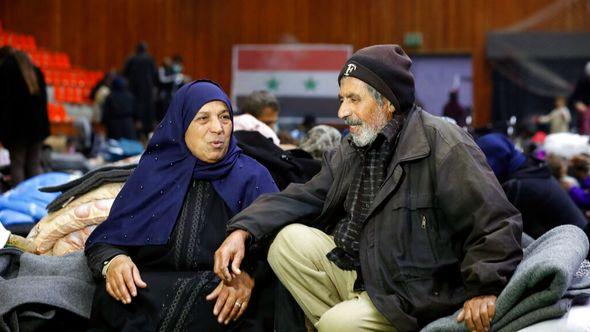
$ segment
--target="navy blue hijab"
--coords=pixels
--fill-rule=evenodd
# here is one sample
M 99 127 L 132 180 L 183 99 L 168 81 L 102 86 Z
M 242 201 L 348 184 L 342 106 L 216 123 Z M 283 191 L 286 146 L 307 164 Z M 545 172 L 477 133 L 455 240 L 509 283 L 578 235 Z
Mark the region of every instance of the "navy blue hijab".
M 190 151 L 185 142 L 185 132 L 201 107 L 210 101 L 222 101 L 227 105 L 233 122 L 233 112 L 230 101 L 227 96 L 215 82 L 200 80 L 185 85 L 177 91 L 164 118 L 155 131 L 135 171 L 128 179 L 113 204 L 108 218 L 92 232 L 86 243 L 86 249 L 97 243 L 129 246 L 158 245 L 167 243 L 172 230 L 176 222 L 189 186 L 193 179 L 208 180 L 234 215 L 250 204 L 262 193 L 278 192 L 277 188 L 267 169 L 251 158 L 241 153 L 232 134 L 227 153 L 222 160 L 212 164 L 208 164 L 196 158 Z
M 494 133 L 481 136 L 476 142 L 484 153 L 488 162 L 499 182 L 503 182 L 526 162 L 526 157 L 521 152 L 517 150 L 512 142 L 504 135 Z

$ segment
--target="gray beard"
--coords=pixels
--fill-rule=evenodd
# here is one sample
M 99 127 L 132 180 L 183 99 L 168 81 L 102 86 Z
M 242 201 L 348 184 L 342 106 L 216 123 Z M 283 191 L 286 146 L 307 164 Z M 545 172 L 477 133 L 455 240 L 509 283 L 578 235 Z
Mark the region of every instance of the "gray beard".
M 350 136 L 352 137 L 352 141 L 356 146 L 360 147 L 364 147 L 370 145 L 376 139 L 379 132 L 372 132 L 374 131 L 368 128 L 363 128 L 358 135 L 356 134 L 351 133 Z
M 363 123 L 361 126 L 358 134 L 350 133 L 354 144 L 359 147 L 364 147 L 370 145 L 377 137 L 380 131 L 370 127 Z
M 359 147 L 365 147 L 371 144 L 375 140 L 382 129 L 386 126 L 388 121 L 385 113 L 382 109 L 377 109 L 372 115 L 371 122 L 376 124 L 376 126 L 371 126 L 366 122 L 359 119 L 346 119 L 344 124 L 351 125 L 355 125 L 360 126 L 357 135 L 351 132 L 351 136 L 354 144 Z

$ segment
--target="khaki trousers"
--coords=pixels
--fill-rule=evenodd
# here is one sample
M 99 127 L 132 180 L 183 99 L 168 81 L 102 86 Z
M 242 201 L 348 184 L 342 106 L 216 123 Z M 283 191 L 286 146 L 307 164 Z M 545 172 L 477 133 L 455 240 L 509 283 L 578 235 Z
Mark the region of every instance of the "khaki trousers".
M 314 325 L 318 331 L 335 331 L 339 332 L 354 331 L 396 331 L 389 322 L 373 305 L 366 291 L 360 292 L 353 292 L 356 275 L 356 271 L 346 271 L 339 268 L 325 256 L 335 247 L 333 238 L 319 230 L 299 224 L 291 224 L 280 231 L 269 249 L 268 261 L 277 276 L 293 296 L 308 318 Z

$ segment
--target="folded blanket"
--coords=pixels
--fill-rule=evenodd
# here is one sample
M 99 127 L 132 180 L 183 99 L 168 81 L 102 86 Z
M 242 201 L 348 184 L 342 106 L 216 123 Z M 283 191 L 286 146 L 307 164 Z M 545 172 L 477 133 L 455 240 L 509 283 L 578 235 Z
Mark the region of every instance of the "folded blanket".
M 58 194 L 50 193 L 46 193 L 39 191 L 40 187 L 66 182 L 72 179 L 71 175 L 63 173 L 52 172 L 35 176 L 22 182 L 16 187 L 0 196 L 0 222 L 10 230 L 15 231 L 15 226 L 26 225 L 25 229 L 29 229 L 33 224 L 47 214 L 46 205 L 55 198 Z
M 70 201 L 66 207 L 50 213 L 35 225 L 35 226 L 26 238 L 34 243 L 35 252 L 39 254 L 50 255 L 62 255 L 69 252 L 79 250 L 83 250 L 85 241 L 92 229 L 92 226 L 102 223 L 108 216 L 113 202 L 116 196 L 122 188 L 123 183 L 108 183 L 86 193 Z
M 116 183 L 125 182 L 137 165 L 133 163 L 132 165 L 120 166 L 111 166 L 105 167 L 92 171 L 77 179 L 59 186 L 42 188 L 41 191 L 48 192 L 63 192 L 57 198 L 47 205 L 47 210 L 50 212 L 54 212 L 68 205 L 71 201 L 84 194 L 107 183 Z
M 491 331 L 516 331 L 541 321 L 561 317 L 569 310 L 574 296 L 584 294 L 590 294 L 590 276 L 587 262 L 583 264 L 589 248 L 588 239 L 584 232 L 577 227 L 570 225 L 562 225 L 551 230 L 536 240 L 525 249 L 523 259 L 509 282 L 496 301 L 496 313 L 492 323 Z M 437 320 L 426 326 L 423 330 L 428 332 L 439 331 L 467 331 L 465 324 L 455 322 L 459 311 L 453 315 Z
M 40 191 L 45 192 L 64 192 L 77 186 L 88 179 L 93 177 L 98 174 L 113 170 L 131 170 L 135 168 L 138 164 L 128 164 L 130 165 L 119 166 L 115 166 L 111 165 L 98 168 L 87 173 L 82 176 L 71 181 L 54 186 L 47 186 L 39 189 Z
M 21 254 L 17 249 L 1 249 L 0 254 L 0 331 L 19 331 L 19 316 L 31 316 L 32 312 L 43 310 L 37 314 L 37 319 L 46 316 L 49 320 L 53 316 L 48 314 L 47 307 L 66 311 L 87 319 L 90 315 L 95 284 L 83 253 L 79 252 L 71 255 L 57 257 L 41 256 L 25 253 Z

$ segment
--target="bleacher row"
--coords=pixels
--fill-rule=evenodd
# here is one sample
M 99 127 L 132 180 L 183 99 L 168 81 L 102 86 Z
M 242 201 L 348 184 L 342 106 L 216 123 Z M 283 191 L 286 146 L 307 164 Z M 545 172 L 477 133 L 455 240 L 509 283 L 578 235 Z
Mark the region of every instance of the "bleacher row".
M 91 89 L 102 77 L 103 73 L 99 71 L 91 71 L 79 68 L 72 67 L 68 55 L 64 53 L 51 51 L 38 47 L 35 39 L 33 36 L 4 31 L 0 22 L 0 47 L 7 45 L 19 50 L 23 51 L 29 54 L 32 60 L 43 72 L 48 86 L 48 98 L 49 100 L 48 111 L 50 121 L 55 122 L 71 121 L 71 119 L 79 114 L 70 114 L 69 110 L 73 110 L 86 109 L 90 108 L 91 101 L 89 97 Z

